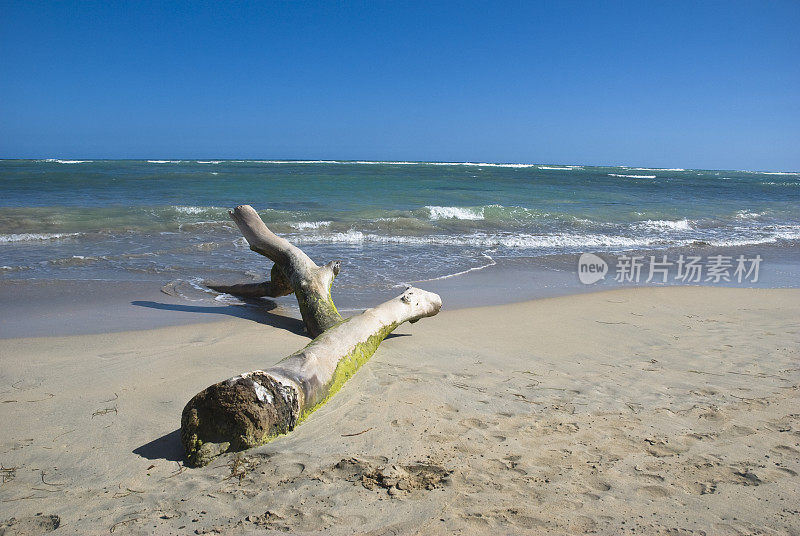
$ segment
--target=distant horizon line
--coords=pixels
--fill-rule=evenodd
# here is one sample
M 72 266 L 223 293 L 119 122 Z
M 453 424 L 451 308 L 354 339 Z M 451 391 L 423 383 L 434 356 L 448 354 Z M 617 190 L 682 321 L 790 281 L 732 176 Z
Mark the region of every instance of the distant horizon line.
M 53 157 L 39 158 L 26 158 L 0 157 L 0 161 L 13 161 L 11 160 L 72 164 L 87 163 L 103 161 L 138 161 L 157 164 L 182 163 L 216 164 L 226 162 L 247 162 L 273 164 L 293 163 L 298 164 L 316 164 L 415 165 L 470 166 L 522 168 L 537 167 L 541 169 L 564 170 L 587 167 L 610 168 L 621 168 L 639 170 L 668 171 L 729 171 L 759 173 L 792 174 L 800 174 L 800 171 L 790 170 L 765 170 L 722 168 L 672 168 L 627 164 L 572 164 L 550 163 L 494 162 L 464 161 L 410 160 L 376 160 L 354 159 L 307 159 L 257 158 L 115 158 L 95 158 L 91 157 L 71 158 L 57 158 Z

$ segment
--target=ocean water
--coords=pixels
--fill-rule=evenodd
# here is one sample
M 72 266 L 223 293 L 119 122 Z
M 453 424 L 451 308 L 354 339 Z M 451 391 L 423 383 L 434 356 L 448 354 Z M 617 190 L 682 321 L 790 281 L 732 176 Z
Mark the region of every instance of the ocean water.
M 139 280 L 168 283 L 185 294 L 203 280 L 262 280 L 269 271 L 270 262 L 250 251 L 226 213 L 228 208 L 244 203 L 253 205 L 273 230 L 299 245 L 319 264 L 338 258 L 345 262 L 336 289 L 382 289 L 479 270 L 508 257 L 533 259 L 586 252 L 652 251 L 684 246 L 763 247 L 796 251 L 800 243 L 800 173 L 516 164 L 318 161 L 258 161 L 4 160 L 0 162 L 0 279 L 68 279 Z

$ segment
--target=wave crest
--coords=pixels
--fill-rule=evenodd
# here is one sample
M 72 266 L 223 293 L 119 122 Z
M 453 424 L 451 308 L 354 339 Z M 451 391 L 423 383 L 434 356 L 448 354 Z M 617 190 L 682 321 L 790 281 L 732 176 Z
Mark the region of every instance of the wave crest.
M 301 231 L 308 230 L 312 230 L 319 229 L 323 227 L 327 227 L 331 225 L 332 221 L 316 221 L 308 222 L 305 221 L 289 224 L 294 228 Z
M 640 225 L 645 228 L 659 231 L 662 230 L 692 230 L 691 222 L 685 218 L 681 220 L 647 220 L 641 223 Z
M 622 178 L 641 178 L 652 179 L 656 178 L 656 175 L 640 175 L 622 174 L 608 173 L 608 176 Z
M 443 206 L 427 206 L 425 207 L 429 212 L 429 219 L 434 220 L 448 219 L 469 220 L 480 220 L 484 219 L 484 208 L 482 207 L 469 208 L 465 207 Z
M 6 234 L 0 235 L 0 243 L 26 242 L 27 241 L 44 241 L 71 238 L 79 236 L 82 233 L 20 233 L 16 234 Z

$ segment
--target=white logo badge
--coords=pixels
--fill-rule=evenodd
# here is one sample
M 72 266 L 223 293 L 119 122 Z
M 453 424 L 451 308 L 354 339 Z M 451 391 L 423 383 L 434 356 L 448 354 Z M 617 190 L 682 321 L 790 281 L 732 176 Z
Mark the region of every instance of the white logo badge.
M 578 268 L 578 274 L 580 282 L 587 285 L 595 283 L 604 278 L 608 270 L 608 265 L 603 259 L 596 255 L 591 253 L 584 253 L 579 257 Z

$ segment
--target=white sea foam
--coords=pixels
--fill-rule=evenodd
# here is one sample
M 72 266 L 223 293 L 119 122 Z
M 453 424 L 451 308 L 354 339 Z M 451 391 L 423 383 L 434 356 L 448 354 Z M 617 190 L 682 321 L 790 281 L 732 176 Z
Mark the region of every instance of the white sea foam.
M 568 170 L 581 169 L 581 166 L 565 166 L 561 167 L 553 166 L 538 166 L 537 165 L 538 169 L 545 170 Z
M 313 230 L 328 226 L 333 222 L 329 221 L 315 221 L 313 222 L 303 222 L 291 223 L 290 225 L 296 229 L 301 231 L 308 230 Z
M 424 162 L 423 165 L 446 166 L 461 166 L 484 167 L 514 168 L 526 168 L 539 167 L 534 164 L 510 163 L 487 163 L 465 162 Z
M 52 163 L 71 164 L 75 164 L 84 163 L 94 162 L 91 160 L 73 160 L 53 159 L 46 159 L 43 161 L 47 162 Z
M 738 210 L 735 216 L 738 219 L 756 219 L 766 214 L 765 212 L 754 212 L 746 210 Z
M 240 162 L 244 163 L 247 162 L 269 164 L 329 164 L 350 163 L 345 161 L 325 160 L 254 160 L 250 161 L 246 160 L 233 162 Z
M 461 166 L 484 167 L 519 168 L 524 168 L 539 167 L 535 164 L 511 163 L 492 163 L 470 162 L 426 162 L 404 161 L 353 161 L 331 160 L 256 160 L 248 161 L 233 161 L 236 162 L 246 162 L 270 164 L 330 164 L 353 165 L 408 165 L 427 166 Z M 563 169 L 572 169 L 579 166 L 571 166 Z
M 437 277 L 429 279 L 414 281 L 411 283 L 417 283 L 447 279 L 458 276 L 463 275 L 475 271 L 479 271 L 497 264 L 495 260 L 492 257 L 485 253 L 481 255 L 488 260 L 488 263 L 480 266 L 474 267 L 469 268 L 458 272 Z
M 48 264 L 58 266 L 70 267 L 90 265 L 99 261 L 108 261 L 114 259 L 114 257 L 99 256 L 101 257 L 92 256 L 74 255 L 72 257 L 53 259 L 39 264 Z M 120 259 L 124 257 L 116 257 Z
M 708 243 L 713 246 L 724 247 L 746 246 L 766 244 L 772 244 L 781 239 L 786 240 L 796 240 L 800 239 L 800 232 L 796 232 L 794 233 L 788 233 L 784 235 L 767 236 L 759 237 L 750 237 L 721 239 L 709 240 Z
M 521 234 L 496 234 L 476 233 L 465 235 L 386 236 L 352 230 L 341 233 L 310 235 L 303 235 L 293 238 L 294 243 L 333 243 L 357 245 L 368 243 L 456 246 L 490 248 L 503 247 L 513 249 L 525 249 L 554 251 L 583 251 L 594 248 L 605 248 L 618 251 L 652 247 L 658 248 L 666 246 L 684 246 L 696 241 L 697 237 L 674 238 L 654 237 L 650 236 L 628 237 L 615 235 L 558 233 L 546 235 Z M 773 243 L 779 240 L 800 240 L 800 226 L 784 226 L 766 235 L 717 238 L 698 238 L 714 246 L 737 246 Z
M 210 210 L 214 210 L 214 207 L 207 207 L 185 206 L 173 206 L 172 208 L 177 212 L 184 214 L 199 214 L 204 213 Z
M 370 165 L 421 165 L 425 164 L 424 162 L 404 161 L 336 161 L 335 163 L 349 164 Z
M 738 246 L 774 243 L 780 240 L 800 240 L 800 225 L 777 225 L 773 226 L 760 227 L 757 229 L 750 227 L 740 227 L 736 229 L 739 232 L 735 235 L 707 240 L 708 243 L 714 246 Z
M 475 162 L 406 162 L 402 164 L 430 165 L 433 166 L 459 166 L 482 167 L 514 168 L 527 168 L 540 167 L 536 164 L 514 163 L 497 163 Z M 398 162 L 378 162 L 382 164 L 395 164 Z
M 22 233 L 18 234 L 8 234 L 0 235 L 0 243 L 24 242 L 27 241 L 42 241 L 69 238 L 78 236 L 82 233 Z
M 790 240 L 795 240 L 800 239 L 800 226 L 796 225 L 786 225 L 782 226 L 777 226 L 775 234 L 777 238 L 781 239 Z
M 193 277 L 188 279 L 178 279 L 172 282 L 173 289 L 181 298 L 194 302 L 201 302 L 206 300 L 203 298 L 194 298 L 179 290 L 179 283 L 186 283 L 194 290 L 199 292 L 200 296 L 207 294 L 211 295 L 215 300 L 220 302 L 238 305 L 243 303 L 235 297 L 231 295 L 214 291 L 202 284 L 203 282 L 202 278 L 197 277 Z
M 496 247 L 501 246 L 511 248 L 549 249 L 607 247 L 625 249 L 665 243 L 660 237 L 656 239 L 645 237 L 632 238 L 619 236 L 592 234 L 579 234 L 559 233 L 546 235 L 520 234 L 496 234 L 476 233 L 465 235 L 441 235 L 407 236 L 380 235 L 351 230 L 343 233 L 312 235 L 302 235 L 292 240 L 298 243 L 329 242 L 351 244 L 362 244 L 367 242 L 380 243 L 397 243 L 406 244 Z
M 680 168 L 651 168 L 636 167 L 632 168 L 624 168 L 639 171 L 672 171 L 679 172 L 686 171 L 686 169 Z
M 656 175 L 640 175 L 620 174 L 608 173 L 608 176 L 624 178 L 642 178 L 651 179 L 656 178 Z
M 201 161 L 199 160 L 195 162 L 198 164 L 219 164 L 223 162 L 221 161 Z
M 181 163 L 184 161 L 180 160 L 147 160 L 148 163 L 162 164 L 173 163 Z
M 426 206 L 425 208 L 429 210 L 430 214 L 429 218 L 432 220 L 448 219 L 471 220 L 479 220 L 484 219 L 484 208 L 482 207 L 471 208 L 443 206 Z
M 690 220 L 685 219 L 680 220 L 647 220 L 639 224 L 645 228 L 655 230 L 690 230 L 692 229 Z

